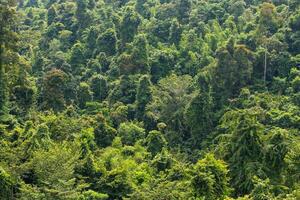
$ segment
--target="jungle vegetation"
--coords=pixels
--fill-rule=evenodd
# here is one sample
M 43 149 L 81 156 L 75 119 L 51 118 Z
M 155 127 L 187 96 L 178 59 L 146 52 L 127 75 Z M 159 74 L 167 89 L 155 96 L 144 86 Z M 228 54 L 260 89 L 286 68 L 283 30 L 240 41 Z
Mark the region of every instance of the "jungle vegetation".
M 0 199 L 7 200 L 162 200 L 295 200 L 300 199 L 300 0 L 17 0 L 0 0 Z

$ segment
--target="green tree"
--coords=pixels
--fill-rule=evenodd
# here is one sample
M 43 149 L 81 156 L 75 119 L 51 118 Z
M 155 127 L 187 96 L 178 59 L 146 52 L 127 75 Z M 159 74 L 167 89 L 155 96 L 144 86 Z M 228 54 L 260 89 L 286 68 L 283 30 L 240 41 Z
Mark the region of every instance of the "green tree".
M 268 37 L 270 34 L 275 33 L 278 27 L 277 16 L 276 7 L 271 3 L 266 3 L 266 2 L 262 4 L 261 5 L 259 20 L 259 24 L 258 29 L 259 33 L 257 34 L 262 34 Z
M 93 95 L 91 89 L 90 91 L 90 86 L 85 82 L 81 82 L 78 89 L 78 95 L 79 107 L 81 108 L 85 108 L 87 102 L 93 101 L 92 100 Z
M 139 16 L 134 10 L 132 7 L 126 7 L 126 10 L 124 11 L 124 15 L 122 18 L 120 26 L 120 35 L 121 43 L 120 50 L 123 51 L 126 45 L 126 43 L 129 43 L 133 41 L 135 35 L 136 35 L 139 24 L 140 26 L 141 20 Z
M 286 166 L 286 164 L 284 160 L 288 152 L 289 141 L 287 137 L 288 133 L 283 129 L 277 129 L 273 130 L 272 129 L 270 138 L 268 141 L 266 150 L 265 154 L 265 158 L 266 166 L 268 166 L 269 170 L 269 177 L 271 177 L 279 182 L 281 181 L 280 178 L 284 169 Z
M 87 54 L 89 57 L 93 55 L 95 50 L 97 46 L 98 31 L 97 28 L 98 27 L 92 26 L 88 29 L 86 39 L 87 50 Z
M 168 37 L 170 43 L 173 44 L 178 45 L 181 37 L 182 28 L 177 19 L 173 19 L 170 26 L 169 37 L 169 39 Z
M 182 23 L 187 23 L 189 18 L 189 16 L 191 9 L 191 1 L 187 0 L 179 0 L 179 2 L 177 6 L 179 16 L 178 18 L 181 22 Z
M 124 122 L 126 123 L 121 123 L 118 129 L 118 136 L 121 138 L 122 144 L 128 145 L 132 145 L 132 147 L 135 143 L 136 142 L 141 139 L 144 139 L 146 134 L 145 135 L 145 130 L 137 125 L 131 122 Z
M 133 45 L 134 47 L 132 51 L 132 57 L 136 66 L 137 70 L 141 73 L 145 73 L 149 72 L 149 57 L 148 42 L 145 34 L 141 35 L 141 34 L 136 36 L 133 42 Z
M 27 7 L 38 7 L 38 3 L 40 3 L 36 0 L 28 0 L 26 6 Z
M 173 46 L 169 48 L 166 47 L 162 49 L 158 49 L 152 52 L 151 55 L 150 59 L 151 73 L 151 81 L 156 84 L 159 80 L 165 77 L 171 73 L 175 66 L 177 62 L 178 57 L 179 57 L 177 49 Z
M 79 30 L 82 31 L 82 29 L 86 28 L 91 21 L 89 20 L 91 20 L 90 16 L 88 12 L 88 1 L 86 0 L 76 0 L 76 5 L 77 7 L 75 13 L 76 18 L 79 26 Z
M 126 104 L 131 104 L 135 102 L 136 92 L 136 84 L 137 86 L 136 80 L 136 76 L 132 75 L 124 75 L 122 76 L 121 76 L 119 84 L 115 86 L 115 87 L 112 91 L 109 96 L 109 100 L 113 103 L 119 101 Z
M 72 73 L 75 75 L 79 75 L 83 70 L 84 65 L 85 61 L 84 52 L 84 48 L 82 44 L 80 43 L 76 43 L 72 48 L 70 54 L 70 62 L 69 62 L 72 68 Z
M 96 75 L 91 78 L 90 83 L 91 89 L 93 93 L 94 100 L 98 101 L 102 101 L 107 97 L 108 93 L 108 85 L 106 77 L 100 75 Z
M 26 114 L 32 106 L 35 101 L 35 93 L 36 93 L 34 85 L 29 79 L 29 75 L 28 74 L 25 70 L 26 65 L 22 65 L 21 67 L 24 67 L 19 70 L 19 72 L 18 79 L 15 86 L 12 89 L 12 93 L 14 97 L 14 99 L 17 105 L 20 110 L 19 114 L 22 115 L 22 114 Z
M 163 135 L 160 131 L 159 131 L 154 130 L 149 132 L 147 138 L 146 137 L 147 150 L 152 153 L 153 157 L 154 156 L 162 150 L 167 144 L 167 143 Z
M 6 77 L 4 67 L 2 64 L 2 61 L 1 61 L 0 62 L 1 67 L 0 70 L 1 70 L 0 73 L 0 115 L 2 120 L 2 116 L 7 114 L 8 112 L 8 106 L 7 108 L 8 100 L 8 91 L 6 83 Z M 1 57 L 0 61 L 3 59 Z
M 49 148 L 52 142 L 50 138 L 50 134 L 48 126 L 46 124 L 42 124 L 38 126 L 37 125 L 37 130 L 32 135 L 29 139 L 30 141 L 30 143 L 28 143 L 28 154 L 30 155 L 36 151 L 41 149 L 46 150 Z
M 230 194 L 229 179 L 227 166 L 224 161 L 216 159 L 213 154 L 207 154 L 204 158 L 200 160 L 195 164 L 193 172 L 193 176 L 191 182 L 192 185 L 197 197 L 208 199 L 223 199 Z
M 300 42 L 300 30 L 299 32 L 300 24 L 300 9 L 297 9 L 296 13 L 293 14 L 290 18 L 290 26 L 292 30 L 292 33 L 290 35 L 290 39 L 291 41 L 289 43 L 291 51 L 295 54 L 299 54 L 300 50 L 299 46 Z
M 166 169 L 171 169 L 171 168 L 175 161 L 174 160 L 172 157 L 172 156 L 164 147 L 161 152 L 157 153 L 157 154 L 153 159 L 152 161 L 152 165 L 156 168 L 158 172 L 161 171 L 168 170 Z
M 214 81 L 213 88 L 214 98 L 218 107 L 222 106 L 222 104 L 227 102 L 229 97 L 230 99 L 237 94 L 241 88 L 245 86 L 250 83 L 252 75 L 253 69 L 252 61 L 251 60 L 252 56 L 252 52 L 243 45 L 236 45 L 232 38 L 227 42 L 227 46 L 222 48 L 218 49 L 217 54 L 217 65 L 213 76 L 218 77 L 216 81 Z
M 118 63 L 120 68 L 120 72 L 123 74 L 130 74 L 139 73 L 144 74 L 149 72 L 150 70 L 149 63 L 148 46 L 148 42 L 145 35 L 137 35 L 134 40 L 133 42 L 133 46 L 126 52 L 122 53 L 118 58 Z
M 136 99 L 136 115 L 137 119 L 141 120 L 143 119 L 145 114 L 146 106 L 151 100 L 152 96 L 150 86 L 151 88 L 151 84 L 150 79 L 147 75 L 145 75 L 140 78 L 139 83 L 137 90 Z
M 7 61 L 9 60 L 15 63 L 15 59 L 9 59 L 7 52 L 11 51 L 10 50 L 14 51 L 16 47 L 16 42 L 18 38 L 18 37 L 13 28 L 15 26 L 16 20 L 16 12 L 15 7 L 14 7 L 16 2 L 12 0 L 8 0 L 8 1 L 1 2 L 0 9 L 0 112 L 1 122 L 3 119 L 1 118 L 5 115 L 7 116 L 4 118 L 7 118 L 8 110 L 8 97 L 9 93 L 8 92 L 7 67 Z M 12 64 L 14 63 L 9 63 Z
M 97 115 L 96 121 L 97 119 L 97 124 L 94 131 L 95 139 L 96 144 L 100 147 L 107 147 L 111 145 L 113 141 L 113 140 L 117 134 L 117 132 L 114 128 L 109 125 L 103 115 Z
M 13 199 L 14 193 L 14 184 L 11 176 L 1 167 L 0 168 L 0 197 L 3 199 Z
M 271 192 L 272 188 L 273 189 L 269 179 L 264 180 L 258 179 L 260 178 L 255 177 L 255 181 L 254 188 L 251 193 L 250 195 L 251 199 L 256 200 L 261 200 L 274 198 L 274 196 Z
M 179 76 L 172 74 L 167 77 L 160 80 L 157 86 L 153 88 L 152 102 L 147 106 L 147 110 L 153 113 L 156 118 L 160 121 L 166 123 L 167 126 L 166 131 L 166 137 L 168 141 L 171 145 L 177 145 L 179 144 L 188 137 L 188 129 L 184 115 L 185 110 L 188 104 L 193 96 L 191 87 L 192 83 L 192 78 L 188 75 Z
M 299 186 L 300 172 L 300 149 L 299 141 L 297 140 L 291 144 L 291 149 L 287 154 L 284 159 L 287 164 L 286 172 L 286 177 L 290 177 L 286 179 L 286 184 L 291 188 L 296 188 Z
M 221 120 L 221 127 L 225 128 L 226 132 L 229 136 L 228 144 L 221 143 L 228 149 L 223 153 L 224 158 L 229 164 L 230 173 L 231 177 L 231 183 L 234 188 L 237 195 L 248 194 L 253 189 L 254 185 L 254 176 L 265 176 L 263 164 L 263 145 L 261 140 L 260 135 L 262 135 L 263 125 L 258 121 L 258 117 L 261 111 L 256 108 L 249 108 L 251 109 L 239 110 L 235 110 L 229 111 L 225 113 Z
M 240 16 L 244 13 L 246 6 L 246 4 L 244 0 L 232 0 L 229 8 L 231 13 L 232 13 L 236 21 L 237 21 L 239 16 Z
M 126 122 L 130 119 L 129 117 L 130 105 L 127 106 L 120 102 L 116 102 L 110 112 L 110 117 L 114 125 L 114 127 L 119 127 L 120 124 Z M 124 144 L 127 142 L 123 142 Z M 121 138 L 122 140 L 122 137 Z
M 149 6 L 147 2 L 147 0 L 136 0 L 135 6 L 135 10 L 142 16 L 145 18 L 149 18 L 151 14 L 150 11 Z
M 48 26 L 52 24 L 54 22 L 56 22 L 57 14 L 57 13 L 56 9 L 54 5 L 53 5 L 48 9 L 47 16 L 47 20 Z
M 191 130 L 192 138 L 193 145 L 198 145 L 202 142 L 206 140 L 204 139 L 210 134 L 213 129 L 214 122 L 213 103 L 212 97 L 211 94 L 211 89 L 208 90 L 210 91 L 201 91 L 192 99 L 187 108 L 185 114 L 187 123 Z
M 76 162 L 78 162 L 79 156 L 80 154 L 76 145 L 67 143 L 57 144 L 51 146 L 48 150 L 44 150 L 36 151 L 33 156 L 32 160 L 32 164 L 33 170 L 36 176 L 40 187 L 43 192 L 48 199 L 57 199 L 74 198 L 78 196 L 79 192 L 76 188 L 75 175 L 74 173 Z
M 41 103 L 43 108 L 46 109 L 52 109 L 55 111 L 62 111 L 65 107 L 65 99 L 64 92 L 66 81 L 67 76 L 64 72 L 58 69 L 52 69 L 45 74 L 43 78 L 43 86 L 41 95 L 43 103 L 42 101 Z
M 97 46 L 99 51 L 101 52 L 105 52 L 106 55 L 110 56 L 114 55 L 117 51 L 117 40 L 116 33 L 114 29 L 107 29 L 106 31 L 97 38 Z

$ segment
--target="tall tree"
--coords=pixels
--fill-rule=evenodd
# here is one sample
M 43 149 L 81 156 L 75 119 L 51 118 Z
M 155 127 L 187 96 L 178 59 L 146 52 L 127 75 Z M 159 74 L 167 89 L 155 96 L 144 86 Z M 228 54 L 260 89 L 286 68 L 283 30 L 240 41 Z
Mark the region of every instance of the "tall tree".
M 136 115 L 137 119 L 142 120 L 144 119 L 145 112 L 146 106 L 151 100 L 152 97 L 150 88 L 151 84 L 149 76 L 145 75 L 140 78 L 137 90 L 136 99 Z
M 214 121 L 215 121 L 214 116 L 213 107 L 214 109 L 214 104 L 212 96 L 212 91 L 208 75 L 204 73 L 200 73 L 198 77 L 198 84 L 200 88 L 197 94 L 193 98 L 187 106 L 185 114 L 188 126 L 190 127 L 192 136 L 192 141 L 193 145 L 198 145 L 202 142 L 206 140 L 204 139 L 210 134 L 213 129 Z
M 229 111 L 225 113 L 221 120 L 221 127 L 225 129 L 230 139 L 228 144 L 221 143 L 227 150 L 223 153 L 225 160 L 229 163 L 231 178 L 232 176 L 231 183 L 235 190 L 236 195 L 240 195 L 247 194 L 254 188 L 254 175 L 259 177 L 265 175 L 263 164 L 263 147 L 262 142 L 260 136 L 264 127 L 258 120 L 261 110 L 257 108 L 250 108 L 252 109 L 239 110 L 235 110 Z
M 101 52 L 105 52 L 106 55 L 111 56 L 115 54 L 117 50 L 117 40 L 116 33 L 114 29 L 108 29 L 102 34 L 98 37 L 97 42 L 98 50 Z
M 96 41 L 97 43 L 98 32 L 97 28 L 94 26 L 92 26 L 88 29 L 87 34 L 86 40 L 87 50 L 87 56 L 89 57 L 93 56 L 94 52 L 96 48 L 97 44 Z
M 94 100 L 97 101 L 102 101 L 107 97 L 108 93 L 108 85 L 106 77 L 99 75 L 95 75 L 91 78 L 90 83 L 91 89 L 93 93 Z
M 253 53 L 246 46 L 242 45 L 236 45 L 234 39 L 232 38 L 228 40 L 226 47 L 221 47 L 223 48 L 218 49 L 216 57 L 217 57 L 217 64 L 216 68 L 214 72 L 215 79 L 213 82 L 213 91 L 215 100 L 218 107 L 222 106 L 223 104 L 228 102 L 228 99 L 233 97 L 238 94 L 240 89 L 248 84 L 251 80 L 253 68 L 252 61 Z
M 85 82 L 81 82 L 78 89 L 78 96 L 79 106 L 80 108 L 84 108 L 86 107 L 86 103 L 92 101 L 92 91 L 90 90 L 90 86 Z
M 16 16 L 15 5 L 15 1 L 13 0 L 9 0 L 7 1 L 1 2 L 0 7 L 0 117 L 7 114 L 8 112 L 8 95 L 7 72 L 7 68 L 12 67 L 11 64 L 13 63 L 8 63 L 4 61 L 8 60 L 8 56 L 7 52 L 10 50 L 14 51 L 16 47 L 17 35 L 15 32 L 13 28 L 15 24 Z
M 148 42 L 146 36 L 143 34 L 141 34 L 136 36 L 133 42 L 132 46 L 129 47 L 127 51 L 122 53 L 118 58 L 118 63 L 120 68 L 120 72 L 123 74 L 134 74 L 139 73 L 144 74 L 149 72 L 150 71 L 149 62 Z
M 122 51 L 126 47 L 126 43 L 128 43 L 132 42 L 137 32 L 137 29 L 141 22 L 141 20 L 139 16 L 134 10 L 132 7 L 127 7 L 121 22 L 120 27 L 120 35 L 121 43 L 120 50 Z
M 188 23 L 189 15 L 189 14 L 191 10 L 191 1 L 189 0 L 179 0 L 179 2 L 177 6 L 179 16 L 178 18 L 181 22 L 182 23 Z
M 86 0 L 76 0 L 76 4 L 77 6 L 75 14 L 78 24 L 79 31 L 82 32 L 82 30 L 86 28 L 91 22 L 91 20 L 90 16 L 88 12 L 88 1 Z
M 83 70 L 83 66 L 85 62 L 84 49 L 82 43 L 77 43 L 72 47 L 70 57 L 70 62 L 72 69 L 72 74 L 76 75 L 80 75 L 80 74 Z
M 52 109 L 55 111 L 62 111 L 65 107 L 65 98 L 64 91 L 67 77 L 65 73 L 63 71 L 56 69 L 52 69 L 52 70 L 46 73 L 43 78 L 43 83 L 42 94 L 41 92 L 43 102 L 42 103 L 42 107 L 45 109 Z
M 57 15 L 56 7 L 53 5 L 48 9 L 47 16 L 47 20 L 48 26 L 52 24 L 54 22 L 55 22 Z

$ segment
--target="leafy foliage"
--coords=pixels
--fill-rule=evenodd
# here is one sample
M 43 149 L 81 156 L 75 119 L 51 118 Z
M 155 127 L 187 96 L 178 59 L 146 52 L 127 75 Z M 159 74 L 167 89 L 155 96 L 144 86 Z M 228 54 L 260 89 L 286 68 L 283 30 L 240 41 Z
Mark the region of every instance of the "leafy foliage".
M 0 199 L 56 199 L 60 200 L 71 199 L 87 200 L 106 199 L 164 200 L 235 199 L 299 199 L 300 195 L 300 155 L 300 108 L 300 5 L 299 0 L 137 0 L 0 0 Z

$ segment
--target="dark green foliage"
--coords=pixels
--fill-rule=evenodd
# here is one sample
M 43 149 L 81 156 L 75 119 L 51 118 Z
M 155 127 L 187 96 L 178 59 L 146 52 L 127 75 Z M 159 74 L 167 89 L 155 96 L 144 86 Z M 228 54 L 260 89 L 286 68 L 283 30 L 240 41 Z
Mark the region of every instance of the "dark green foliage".
M 26 6 L 27 7 L 38 7 L 38 1 L 36 0 L 28 0 Z
M 79 107 L 81 108 L 85 108 L 87 102 L 93 101 L 92 100 L 93 95 L 90 89 L 90 87 L 87 83 L 83 82 L 81 82 L 78 89 L 78 95 Z
M 186 113 L 185 113 L 188 126 L 190 127 L 194 145 L 200 144 L 211 132 L 213 128 L 214 120 L 213 109 L 212 111 L 213 106 L 213 102 L 211 94 L 211 93 L 210 89 L 209 91 L 205 91 L 201 92 L 194 97 L 191 101 L 187 108 Z
M 136 0 L 135 6 L 135 10 L 142 16 L 145 18 L 149 18 L 151 14 L 150 11 L 149 5 L 147 1 L 148 0 Z
M 160 131 L 152 130 L 154 131 L 150 131 L 146 139 L 147 147 L 147 148 L 152 154 L 154 156 L 158 153 L 165 147 L 167 143 L 163 135 Z
M 121 44 L 120 49 L 122 50 L 125 48 L 126 44 L 132 42 L 136 33 L 137 33 L 137 29 L 141 21 L 140 17 L 138 15 L 134 10 L 132 7 L 126 7 L 126 11 L 124 13 L 124 17 L 123 15 L 122 20 L 120 26 L 120 34 Z
M 27 113 L 35 101 L 36 94 L 35 87 L 31 84 L 33 84 L 32 81 L 28 80 L 28 76 L 27 72 L 23 69 L 19 71 L 19 79 L 17 82 L 16 86 L 13 87 L 12 93 L 18 106 L 19 111 L 20 109 L 20 114 L 24 114 Z
M 198 84 L 200 89 L 189 103 L 186 109 L 185 114 L 186 120 L 189 127 L 190 128 L 193 141 L 193 145 L 198 145 L 205 141 L 205 138 L 209 136 L 213 129 L 216 118 L 213 112 L 214 107 L 214 103 L 212 95 L 212 89 L 209 84 L 210 78 L 208 74 L 204 72 L 200 72 L 198 76 Z
M 100 147 L 105 147 L 110 146 L 117 133 L 117 132 L 113 127 L 109 126 L 104 117 L 105 116 L 99 115 L 98 115 L 96 119 L 96 126 L 94 131 L 95 139 L 96 144 Z
M 101 52 L 105 52 L 106 54 L 106 55 L 110 56 L 115 54 L 117 50 L 117 42 L 116 33 L 114 29 L 108 29 L 102 34 L 98 37 L 97 42 L 97 46 L 99 51 Z
M 291 41 L 292 41 L 291 45 L 291 49 L 293 53 L 299 54 L 300 50 L 299 48 L 300 36 L 299 28 L 300 26 L 300 12 L 299 8 L 295 14 L 296 15 L 292 15 L 290 21 L 290 26 L 292 30 L 291 37 Z
M 121 123 L 126 122 L 128 121 L 129 115 L 129 105 L 127 106 L 120 102 L 116 102 L 118 103 L 115 103 L 113 108 L 110 113 L 110 117 L 114 125 L 114 127 L 118 127 Z M 122 137 L 121 138 L 122 140 Z
M 181 27 L 179 23 L 176 19 L 173 19 L 170 27 L 169 35 L 169 39 L 170 43 L 174 43 L 174 44 L 178 45 L 181 37 Z
M 0 77 L 0 116 L 2 116 L 6 114 L 7 114 L 7 108 L 8 110 L 7 105 L 8 97 L 6 83 L 6 78 L 4 68 L 1 62 Z
M 166 49 L 158 50 L 152 53 L 151 58 L 150 64 L 151 68 L 151 80 L 153 83 L 157 83 L 159 79 L 163 78 L 171 73 L 171 72 L 176 64 L 176 60 L 178 55 L 178 51 L 174 48 L 164 48 Z
M 64 109 L 65 105 L 64 89 L 66 82 L 66 75 L 63 71 L 56 69 L 52 69 L 52 70 L 46 73 L 43 78 L 42 98 L 43 102 L 43 108 L 46 109 L 52 109 L 55 111 L 60 111 Z
M 218 62 L 216 67 L 215 76 L 219 78 L 214 83 L 213 89 L 214 97 L 218 104 L 222 104 L 227 102 L 228 98 L 232 98 L 241 88 L 245 86 L 250 82 L 253 69 L 253 66 L 251 60 L 252 52 L 242 45 L 235 45 L 233 39 L 230 39 L 225 47 L 218 50 L 217 55 Z
M 150 80 L 148 76 L 142 76 L 139 81 L 139 84 L 137 89 L 136 100 L 136 117 L 141 120 L 144 118 L 146 106 L 151 100 L 152 97 L 150 88 L 151 84 Z
M 260 32 L 259 34 L 265 33 L 267 34 L 271 34 L 275 32 L 277 32 L 276 31 L 278 24 L 276 20 L 277 17 L 276 8 L 273 4 L 269 3 L 263 3 L 261 6 L 260 10 L 259 25 L 258 29 Z
M 91 81 L 91 89 L 93 93 L 94 100 L 96 101 L 100 101 L 104 100 L 107 96 L 108 92 L 108 87 L 106 78 L 100 75 L 97 75 L 92 77 L 90 83 Z
M 270 170 L 271 176 L 275 178 L 281 176 L 279 176 L 284 168 L 286 164 L 284 160 L 288 152 L 288 147 L 290 142 L 288 138 L 287 137 L 288 133 L 285 130 L 281 129 L 276 129 L 272 131 L 271 137 L 269 140 L 269 144 L 268 142 L 267 147 L 265 155 L 265 159 L 267 163 L 266 165 Z
M 139 73 L 143 74 L 148 73 L 150 69 L 149 66 L 148 45 L 147 39 L 146 39 L 145 35 L 138 35 L 133 42 L 133 47 L 130 48 L 129 51 L 125 52 L 120 55 L 118 59 L 118 63 L 120 68 L 120 72 L 123 74 L 130 74 Z
M 0 9 L 0 66 L 0 121 L 5 121 L 8 117 L 8 92 L 9 90 L 8 85 L 8 81 L 7 72 L 9 64 L 16 64 L 17 58 L 14 59 L 13 56 L 15 56 L 14 52 L 18 38 L 17 34 L 14 32 L 13 27 L 15 23 L 16 17 L 16 12 L 14 8 L 16 1 L 10 0 L 9 1 L 1 2 Z
M 104 200 L 108 199 L 108 195 L 106 194 L 98 193 L 94 191 L 90 190 L 87 191 L 86 190 L 83 194 L 83 197 L 79 200 Z
M 173 145 L 177 145 L 181 143 L 187 136 L 187 130 L 186 121 L 184 115 L 185 110 L 188 104 L 193 96 L 191 93 L 191 77 L 187 75 L 179 76 L 173 74 L 165 78 L 161 79 L 157 86 L 154 88 L 152 101 L 150 103 L 147 108 L 151 113 L 147 113 L 148 117 L 152 115 L 153 118 L 162 122 L 166 123 L 166 140 Z
M 81 43 L 77 43 L 72 47 L 70 57 L 70 62 L 69 62 L 72 68 L 72 72 L 74 75 L 78 75 L 82 72 L 84 63 L 85 63 L 84 51 L 83 47 Z
M 152 163 L 153 161 L 152 165 L 158 170 L 156 171 L 163 171 L 171 168 L 172 165 L 174 161 L 171 156 L 166 149 L 164 149 L 154 157 Z
M 263 125 L 259 123 L 257 119 L 261 111 L 254 108 L 252 109 L 238 110 L 234 111 L 230 111 L 225 114 L 222 119 L 222 125 L 226 130 L 226 134 L 230 134 L 230 140 L 226 152 L 224 152 L 224 157 L 228 160 L 230 169 L 232 185 L 234 187 L 237 194 L 246 194 L 253 189 L 254 185 L 253 179 L 254 174 L 257 174 L 257 176 L 264 176 L 264 171 L 262 163 L 263 149 L 262 142 L 260 138 L 262 134 Z
M 76 10 L 75 14 L 78 24 L 80 28 L 85 28 L 89 24 L 91 19 L 87 11 L 88 7 L 88 1 L 86 0 L 76 0 L 77 9 Z
M 55 7 L 53 6 L 52 6 L 48 9 L 47 16 L 47 21 L 48 25 L 51 25 L 54 21 L 55 23 L 55 21 L 57 17 L 57 12 Z
M 93 55 L 94 52 L 97 46 L 98 31 L 96 27 L 95 26 L 91 26 L 88 30 L 87 36 L 86 39 L 87 51 L 89 52 L 87 53 L 89 56 Z
M 179 0 L 179 2 L 177 6 L 178 6 L 178 12 L 179 16 L 178 19 L 180 19 L 182 23 L 184 23 L 188 22 L 189 14 L 191 10 L 191 1 L 187 0 Z
M 12 199 L 14 187 L 14 184 L 11 176 L 5 171 L 0 166 L 0 187 L 1 185 L 0 193 L 0 197 L 3 199 Z
M 124 103 L 126 104 L 130 104 L 134 103 L 136 96 L 136 80 L 135 76 L 122 75 L 120 79 L 120 83 L 117 85 L 115 87 L 110 94 L 109 99 L 111 100 L 109 101 L 115 102 L 119 101 Z
M 43 190 L 42 190 L 46 198 L 54 199 L 73 198 L 77 196 L 76 185 L 74 177 L 74 171 L 75 165 L 78 160 L 79 154 L 78 149 L 76 149 L 76 146 L 68 144 L 62 144 L 53 146 L 48 150 L 42 150 L 39 152 L 34 153 L 32 160 L 32 167 L 35 174 L 37 178 L 38 183 L 42 186 Z

